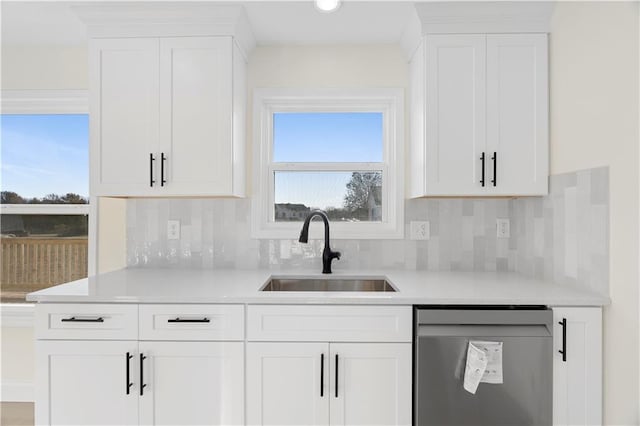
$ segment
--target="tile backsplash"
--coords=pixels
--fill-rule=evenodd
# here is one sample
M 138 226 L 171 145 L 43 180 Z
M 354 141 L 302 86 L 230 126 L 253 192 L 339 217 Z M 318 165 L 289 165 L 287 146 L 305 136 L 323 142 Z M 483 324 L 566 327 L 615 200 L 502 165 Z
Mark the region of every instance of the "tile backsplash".
M 342 259 L 334 262 L 334 271 L 349 269 L 401 269 L 475 271 L 515 271 L 531 276 L 563 283 L 574 282 L 604 293 L 608 292 L 608 257 L 609 233 L 608 168 L 598 168 L 578 172 L 551 176 L 549 196 L 507 199 L 461 198 L 407 200 L 405 206 L 405 240 L 332 240 L 332 248 L 342 252 Z M 252 239 L 250 228 L 251 202 L 247 199 L 132 199 L 127 202 L 127 262 L 129 267 L 231 268 L 245 269 L 260 268 L 280 269 L 321 268 L 322 240 L 311 240 L 309 244 L 297 243 L 297 234 L 286 240 Z M 409 240 L 409 224 L 413 219 L 430 221 L 430 240 L 420 241 Z M 511 224 L 511 238 L 496 238 L 496 218 L 508 218 Z M 179 220 L 181 224 L 180 240 L 167 240 L 167 220 Z

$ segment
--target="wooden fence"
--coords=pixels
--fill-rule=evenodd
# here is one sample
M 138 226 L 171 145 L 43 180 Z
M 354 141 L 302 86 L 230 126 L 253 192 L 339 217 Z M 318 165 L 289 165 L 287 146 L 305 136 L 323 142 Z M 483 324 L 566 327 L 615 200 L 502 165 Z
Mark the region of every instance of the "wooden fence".
M 66 238 L 8 237 L 1 239 L 0 255 L 1 259 L 0 285 L 2 302 L 15 302 L 24 301 L 24 294 L 54 285 L 87 277 L 87 238 Z

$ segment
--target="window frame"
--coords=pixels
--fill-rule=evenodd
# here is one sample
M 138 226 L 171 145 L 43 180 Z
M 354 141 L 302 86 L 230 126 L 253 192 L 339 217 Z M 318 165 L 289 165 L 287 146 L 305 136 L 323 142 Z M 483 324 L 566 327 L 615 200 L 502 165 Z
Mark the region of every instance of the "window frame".
M 0 114 L 29 115 L 55 114 L 59 115 L 72 114 L 89 114 L 88 90 L 47 89 L 49 90 L 32 89 L 34 90 L 0 90 Z M 89 219 L 88 232 L 88 276 L 96 274 L 97 232 L 97 203 L 94 197 L 89 196 L 89 204 L 71 204 L 67 205 L 53 204 L 39 204 L 35 205 L 21 204 L 6 204 L 0 205 L 0 215 L 5 214 L 69 215 L 88 215 Z M 32 327 L 35 305 L 31 303 L 0 303 L 2 325 L 9 327 Z M 87 134 L 87 147 L 90 151 L 90 135 Z
M 253 104 L 253 161 L 252 238 L 289 239 L 297 238 L 300 228 L 300 222 L 277 222 L 272 220 L 275 207 L 274 172 L 279 171 L 322 172 L 329 171 L 355 172 L 360 171 L 382 171 L 382 222 L 332 222 L 333 239 L 404 239 L 404 102 L 403 89 L 255 89 Z M 273 114 L 283 112 L 378 112 L 383 114 L 383 162 L 318 162 L 273 163 Z M 311 227 L 311 238 L 322 238 L 322 227 Z

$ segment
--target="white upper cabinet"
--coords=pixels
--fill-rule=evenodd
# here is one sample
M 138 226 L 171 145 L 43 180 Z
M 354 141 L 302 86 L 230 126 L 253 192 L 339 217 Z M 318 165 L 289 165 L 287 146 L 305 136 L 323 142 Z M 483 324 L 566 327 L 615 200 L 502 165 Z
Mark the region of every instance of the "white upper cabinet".
M 548 72 L 547 34 L 493 34 L 486 37 L 487 72 L 486 89 L 486 135 L 487 153 L 490 157 L 487 172 L 491 179 L 488 188 L 493 195 L 543 195 L 548 193 Z
M 90 119 L 91 159 L 90 163 L 92 195 L 149 195 L 151 191 L 151 180 L 155 171 L 153 156 L 157 156 L 159 132 L 159 117 L 157 111 L 159 100 L 159 86 L 158 63 L 159 45 L 157 39 L 98 39 L 90 41 Z
M 87 26 L 90 39 L 91 196 L 245 196 L 245 129 L 246 91 L 246 56 L 255 42 L 242 8 L 238 6 L 199 5 L 180 7 L 159 4 L 152 7 L 126 6 L 89 6 L 76 9 Z
M 549 4 L 498 2 L 481 5 L 434 2 L 416 6 L 418 14 L 415 25 L 408 28 L 403 44 L 410 55 L 411 155 L 411 197 L 434 196 L 493 196 L 544 195 L 548 193 L 548 60 L 547 36 Z
M 115 196 L 183 196 L 187 195 L 244 196 L 244 133 L 233 131 L 244 124 L 245 86 L 245 61 L 230 37 L 181 37 L 177 38 L 119 39 L 101 39 L 91 42 L 92 76 L 92 194 Z
M 481 163 L 479 159 L 486 146 L 485 67 L 486 60 L 484 36 L 472 35 L 435 35 L 425 39 L 426 57 L 426 87 L 425 168 L 426 173 L 424 187 L 425 195 L 454 195 L 477 192 L 481 171 Z

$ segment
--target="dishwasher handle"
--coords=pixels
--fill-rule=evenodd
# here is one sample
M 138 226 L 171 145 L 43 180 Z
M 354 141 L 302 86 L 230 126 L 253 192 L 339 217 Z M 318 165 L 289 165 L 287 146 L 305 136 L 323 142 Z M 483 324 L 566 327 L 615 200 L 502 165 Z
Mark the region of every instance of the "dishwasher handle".
M 429 325 L 419 325 L 416 329 L 416 334 L 418 338 L 423 337 L 466 337 L 470 338 L 479 337 L 490 337 L 494 338 L 507 337 L 552 337 L 552 327 L 544 324 L 514 325 L 477 325 L 431 324 Z

